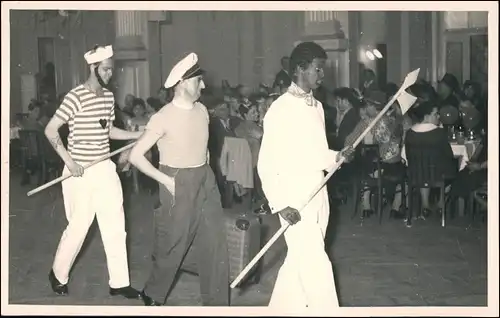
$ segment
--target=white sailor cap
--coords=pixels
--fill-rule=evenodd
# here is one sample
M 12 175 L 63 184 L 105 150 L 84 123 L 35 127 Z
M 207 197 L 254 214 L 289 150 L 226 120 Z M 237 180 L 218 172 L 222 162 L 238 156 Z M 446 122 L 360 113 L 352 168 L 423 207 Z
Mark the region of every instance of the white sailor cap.
M 201 75 L 205 72 L 200 67 L 198 63 L 198 57 L 196 53 L 190 53 L 173 67 L 167 79 L 164 84 L 165 88 L 170 88 L 176 85 L 180 81 Z
M 88 64 L 92 64 L 100 62 L 110 58 L 113 56 L 113 52 L 112 45 L 110 45 L 103 47 L 97 46 L 93 49 L 85 53 L 84 57 Z

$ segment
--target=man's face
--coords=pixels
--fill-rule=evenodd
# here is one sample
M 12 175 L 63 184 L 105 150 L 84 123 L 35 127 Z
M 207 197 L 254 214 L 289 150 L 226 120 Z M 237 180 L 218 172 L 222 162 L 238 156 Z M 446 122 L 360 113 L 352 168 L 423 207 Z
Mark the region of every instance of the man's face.
M 205 84 L 201 75 L 191 78 L 187 79 L 182 82 L 183 86 L 184 89 L 188 96 L 194 101 L 198 100 L 200 98 L 202 89 L 206 88 L 205 87 Z
M 134 102 L 135 97 L 133 95 L 129 94 L 127 96 L 126 94 L 125 101 L 125 105 L 128 107 L 132 107 Z
M 464 90 L 464 93 L 467 98 L 473 98 L 475 94 L 474 88 L 470 85 L 468 86 L 466 86 Z
M 309 65 L 305 70 L 299 69 L 298 74 L 299 78 L 302 77 L 302 79 L 307 88 L 314 89 L 318 88 L 322 83 L 324 76 L 324 68 L 326 60 L 324 59 L 315 58 Z
M 215 112 L 215 115 L 220 118 L 225 119 L 227 119 L 229 116 L 229 109 L 228 105 L 224 103 L 224 104 L 218 106 Z
M 96 75 L 101 78 L 102 82 L 106 85 L 110 82 L 113 72 L 114 64 L 112 59 L 107 59 L 103 61 L 97 66 L 97 73 Z

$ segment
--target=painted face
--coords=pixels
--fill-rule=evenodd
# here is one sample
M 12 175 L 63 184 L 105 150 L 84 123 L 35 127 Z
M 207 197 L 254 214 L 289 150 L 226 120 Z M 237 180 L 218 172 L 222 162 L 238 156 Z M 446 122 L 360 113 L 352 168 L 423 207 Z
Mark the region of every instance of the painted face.
M 301 76 L 305 84 L 311 89 L 315 89 L 319 87 L 322 83 L 324 76 L 324 68 L 326 60 L 324 59 L 315 58 L 309 65 L 305 70 L 299 70 L 299 76 Z
M 205 84 L 203 80 L 203 79 L 202 75 L 187 79 L 182 82 L 184 89 L 188 96 L 192 98 L 193 101 L 198 100 L 201 95 L 201 91 L 205 88 Z
M 99 64 L 95 70 L 96 77 L 97 77 L 99 81 L 102 86 L 107 86 L 109 83 L 113 74 L 114 64 L 113 60 L 111 59 L 107 59 L 99 63 Z

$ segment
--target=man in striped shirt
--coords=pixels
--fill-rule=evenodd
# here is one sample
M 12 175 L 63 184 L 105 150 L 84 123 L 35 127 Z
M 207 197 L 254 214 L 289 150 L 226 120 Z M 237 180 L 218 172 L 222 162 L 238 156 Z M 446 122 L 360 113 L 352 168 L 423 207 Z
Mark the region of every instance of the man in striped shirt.
M 140 138 L 141 132 L 129 132 L 113 127 L 113 121 L 115 117 L 113 93 L 106 88 L 111 78 L 113 69 L 113 51 L 111 46 L 95 48 L 84 55 L 90 69 L 90 75 L 87 81 L 73 89 L 68 93 L 45 129 L 45 134 L 65 164 L 63 174 L 70 173 L 73 177 L 62 182 L 62 188 L 66 215 L 68 223 L 60 241 L 49 278 L 53 291 L 60 295 L 68 295 L 69 272 L 81 248 L 93 220 L 97 216 L 107 260 L 109 275 L 110 295 L 120 295 L 132 299 L 140 299 L 140 293 L 130 286 L 127 258 L 122 188 L 117 174 L 115 165 L 109 158 L 84 169 L 83 166 L 103 157 L 110 153 L 109 139 L 127 140 Z M 63 146 L 58 130 L 65 122 L 69 125 L 68 147 Z

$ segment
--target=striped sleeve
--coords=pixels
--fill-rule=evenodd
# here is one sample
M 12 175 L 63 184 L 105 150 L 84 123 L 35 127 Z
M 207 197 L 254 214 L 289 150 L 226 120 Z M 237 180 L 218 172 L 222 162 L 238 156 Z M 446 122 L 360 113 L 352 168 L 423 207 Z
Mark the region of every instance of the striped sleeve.
M 110 122 L 114 122 L 115 120 L 115 108 L 114 97 L 113 99 L 113 103 L 111 107 L 110 120 Z
M 64 122 L 68 122 L 70 119 L 74 117 L 80 106 L 80 103 L 78 95 L 75 92 L 71 91 L 64 97 L 63 101 L 57 110 L 56 109 L 55 116 L 56 116 Z

